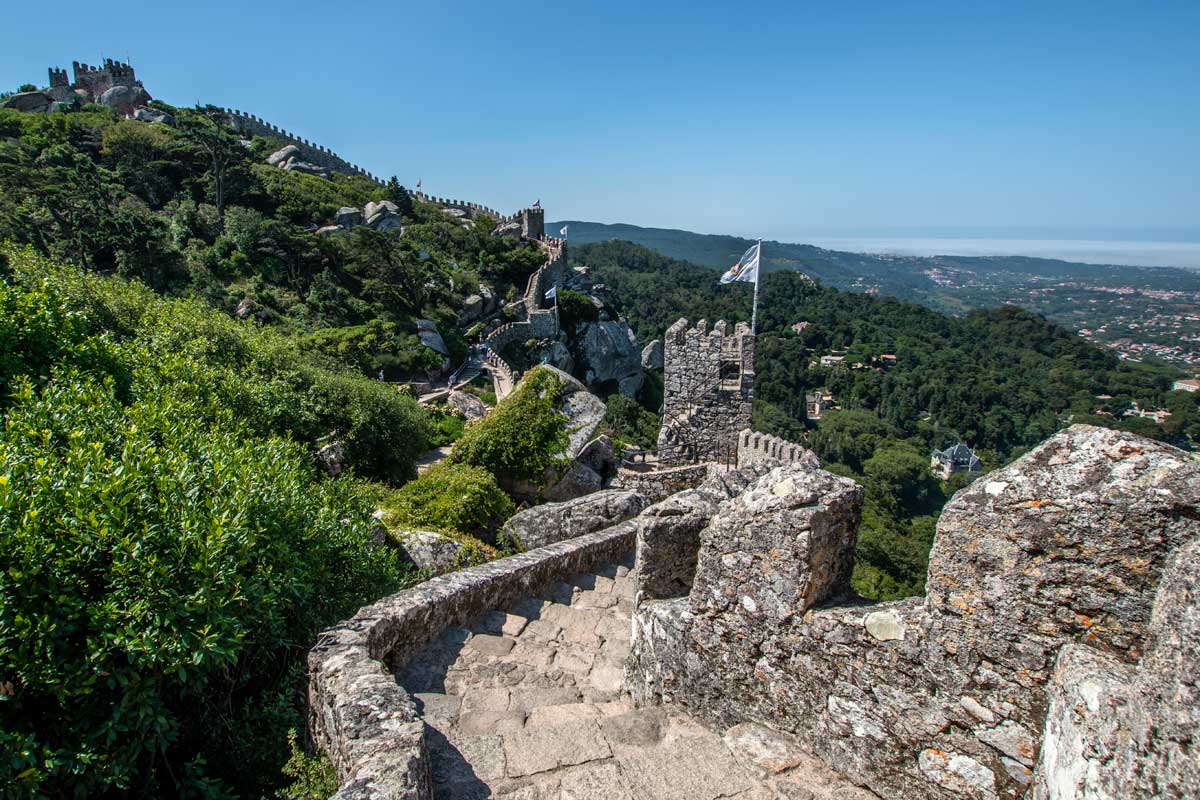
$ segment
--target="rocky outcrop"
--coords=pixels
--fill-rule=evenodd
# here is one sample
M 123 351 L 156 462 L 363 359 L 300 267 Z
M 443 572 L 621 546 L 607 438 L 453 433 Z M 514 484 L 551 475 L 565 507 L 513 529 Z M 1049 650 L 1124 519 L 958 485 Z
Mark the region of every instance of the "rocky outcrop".
M 446 401 L 447 405 L 461 414 L 467 421 L 481 419 L 487 415 L 489 407 L 475 395 L 453 389 L 448 395 Z
M 722 504 L 702 533 L 694 581 L 685 597 L 645 601 L 636 612 L 634 648 L 627 666 L 631 690 L 645 703 L 667 698 L 721 724 L 749 720 L 791 732 L 812 752 L 885 797 L 1008 800 L 1024 797 L 1041 769 L 1047 797 L 1081 797 L 1074 789 L 1108 768 L 1128 782 L 1095 797 L 1184 797 L 1194 790 L 1194 766 L 1180 756 L 1193 745 L 1196 635 L 1187 628 L 1196 611 L 1195 577 L 1165 565 L 1197 563 L 1187 549 L 1200 537 L 1200 460 L 1175 448 L 1125 433 L 1077 425 L 957 494 L 941 515 L 931 558 L 927 597 L 870 605 L 840 597 L 852 560 L 858 487 L 802 464 L 775 468 L 738 498 Z M 1122 748 L 1129 748 L 1129 765 L 1107 761 Z M 646 558 L 649 576 L 673 574 Z M 1113 722 L 1119 707 L 1132 715 Z M 678 519 L 697 510 L 684 506 Z
M 288 145 L 268 155 L 266 162 L 267 164 L 273 166 L 281 166 L 289 160 L 298 156 L 300 152 L 300 148 L 295 145 Z
M 425 319 L 418 319 L 415 323 L 417 336 L 424 345 L 432 349 L 443 356 L 449 356 L 449 351 L 436 325 L 433 321 Z
M 662 341 L 658 339 L 653 340 L 643 348 L 641 355 L 641 365 L 644 370 L 662 370 L 664 367 L 664 353 Z
M 0 108 L 9 109 L 30 113 L 49 112 L 53 97 L 41 91 L 17 92 L 0 100 Z
M 395 532 L 393 536 L 409 561 L 419 569 L 427 570 L 433 575 L 440 575 L 456 569 L 458 565 L 459 554 L 463 547 L 461 543 L 443 534 L 429 531 L 412 530 Z
M 173 115 L 158 109 L 147 107 L 143 107 L 136 110 L 133 114 L 133 119 L 145 122 L 159 124 L 173 125 L 175 121 Z
M 148 92 L 142 86 L 123 86 L 119 85 L 108 89 L 99 97 L 99 103 L 113 108 L 122 114 L 132 114 L 136 108 L 143 106 L 152 99 Z
M 504 534 L 519 542 L 522 548 L 528 550 L 594 532 L 631 518 L 640 513 L 649 504 L 646 498 L 634 492 L 622 490 L 604 490 L 564 502 L 544 504 L 523 511 L 510 518 L 503 527 Z
M 335 215 L 335 224 L 347 230 L 363 223 L 363 214 L 360 209 L 352 207 L 340 207 Z
M 364 224 L 378 231 L 398 233 L 402 231 L 402 222 L 398 206 L 390 200 L 368 202 L 363 209 Z
M 577 350 L 586 372 L 588 386 L 611 381 L 616 383 L 621 394 L 633 397 L 641 387 L 643 380 L 641 353 L 637 346 L 637 341 L 632 331 L 624 321 L 602 321 L 581 325 L 577 337 Z
M 334 478 L 340 475 L 348 468 L 348 459 L 346 455 L 344 444 L 340 441 L 335 440 L 321 447 L 317 452 L 318 461 L 327 474 Z

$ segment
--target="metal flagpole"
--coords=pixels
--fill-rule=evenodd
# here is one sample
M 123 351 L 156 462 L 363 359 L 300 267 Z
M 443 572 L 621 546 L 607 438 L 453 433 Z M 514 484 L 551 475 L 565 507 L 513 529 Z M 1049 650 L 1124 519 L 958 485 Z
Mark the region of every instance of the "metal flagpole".
M 752 312 L 752 316 L 751 331 L 752 335 L 756 334 L 756 324 L 759 283 L 761 276 L 762 261 L 761 256 L 761 246 L 762 240 L 758 239 L 756 258 L 757 261 L 755 275 Z

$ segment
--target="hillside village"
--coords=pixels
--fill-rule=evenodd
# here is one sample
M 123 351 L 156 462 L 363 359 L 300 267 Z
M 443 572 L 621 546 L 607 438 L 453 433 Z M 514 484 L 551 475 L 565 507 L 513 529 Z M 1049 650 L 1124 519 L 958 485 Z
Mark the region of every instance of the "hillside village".
M 745 293 L 628 243 L 581 248 L 548 230 L 540 201 L 510 213 L 408 189 L 255 115 L 219 106 L 180 108 L 153 99 L 128 62 L 49 70 L 49 83 L 0 98 L 0 177 L 6 182 L 0 296 L 5 438 L 0 439 L 0 523 L 9 571 L 0 585 L 9 632 L 0 637 L 0 737 L 14 754 L 0 776 L 24 796 L 197 792 L 343 798 L 927 798 L 947 800 L 1186 797 L 1200 793 L 1196 758 L 1200 465 L 1195 454 L 1198 382 L 1175 371 L 1138 370 L 1037 316 L 1012 308 L 959 321 L 892 300 L 833 291 L 806 277 L 769 276 L 761 328 L 751 330 Z M 984 387 L 992 405 L 972 407 L 966 347 L 1021 354 Z M 96 200 L 104 213 L 36 183 L 51 178 Z M 1020 401 L 1027 427 L 995 409 Z M 1070 395 L 1057 407 L 1040 406 L 1038 391 Z M 928 379 L 940 356 L 957 380 Z M 663 289 L 687 290 L 699 286 L 683 308 Z

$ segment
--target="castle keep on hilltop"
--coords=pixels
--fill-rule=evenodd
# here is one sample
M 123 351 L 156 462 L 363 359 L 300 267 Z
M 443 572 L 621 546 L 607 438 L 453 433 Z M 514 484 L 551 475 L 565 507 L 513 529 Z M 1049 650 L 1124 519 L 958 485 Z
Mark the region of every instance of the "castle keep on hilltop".
M 709 330 L 707 321 L 702 320 L 693 328 L 686 319 L 680 319 L 667 330 L 664 340 L 664 413 L 658 441 L 660 461 L 667 466 L 708 462 L 733 463 L 736 459 L 738 434 L 750 427 L 754 378 L 754 336 L 746 323 L 738 323 L 731 333 L 725 320 L 719 321 Z

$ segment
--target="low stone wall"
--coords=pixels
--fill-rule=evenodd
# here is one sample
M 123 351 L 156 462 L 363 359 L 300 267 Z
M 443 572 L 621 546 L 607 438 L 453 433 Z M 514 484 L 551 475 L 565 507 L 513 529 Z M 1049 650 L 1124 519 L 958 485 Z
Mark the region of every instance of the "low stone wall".
M 942 513 L 930 560 L 927 597 L 874 605 L 837 596 L 835 576 L 843 575 L 855 540 L 851 517 L 831 511 L 823 520 L 788 520 L 790 504 L 823 506 L 831 492 L 809 483 L 814 472 L 801 466 L 777 467 L 748 491 L 722 505 L 702 533 L 694 582 L 687 597 L 641 603 L 635 615 L 634 647 L 626 669 L 629 688 L 643 704 L 665 698 L 721 726 L 754 721 L 789 732 L 831 765 L 885 797 L 1010 800 L 1026 797 L 1041 765 L 1054 764 L 1053 798 L 1081 797 L 1063 788 L 1093 768 L 1122 773 L 1120 765 L 1101 764 L 1110 748 L 1129 748 L 1137 784 L 1124 784 L 1132 793 L 1096 793 L 1095 798 L 1195 796 L 1195 768 L 1187 761 L 1196 728 L 1195 663 L 1200 641 L 1196 588 L 1168 592 L 1178 600 L 1166 606 L 1158 584 L 1172 553 L 1200 539 L 1200 458 L 1128 433 L 1076 426 L 1050 439 L 1016 462 L 960 491 Z M 1047 689 L 1064 645 L 1087 648 L 1087 655 L 1155 671 L 1155 677 L 1135 687 L 1146 714 L 1131 719 L 1117 737 L 1076 718 L 1075 700 L 1091 692 L 1103 701 L 1116 687 Z M 1169 615 L 1171 634 L 1156 648 L 1151 607 L 1156 617 Z M 1050 702 L 1058 702 L 1058 721 L 1043 741 Z M 1163 579 L 1165 588 L 1189 582 Z M 1100 718 L 1113 720 L 1115 703 Z M 1145 720 L 1166 721 L 1157 730 Z
M 676 493 L 697 487 L 707 479 L 718 468 L 714 464 L 697 464 L 643 472 L 622 467 L 613 482 L 613 486 L 634 491 L 647 497 L 653 502 L 659 502 Z
M 322 632 L 308 656 L 309 684 L 309 725 L 314 741 L 330 756 L 341 782 L 337 800 L 428 800 L 432 795 L 423 724 L 410 697 L 394 678 L 393 671 L 426 642 L 451 626 L 462 624 L 481 613 L 539 593 L 574 574 L 590 572 L 616 561 L 633 549 L 637 531 L 631 521 L 604 530 L 469 569 L 441 576 L 363 608 L 352 618 Z

